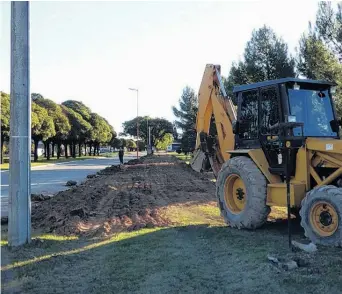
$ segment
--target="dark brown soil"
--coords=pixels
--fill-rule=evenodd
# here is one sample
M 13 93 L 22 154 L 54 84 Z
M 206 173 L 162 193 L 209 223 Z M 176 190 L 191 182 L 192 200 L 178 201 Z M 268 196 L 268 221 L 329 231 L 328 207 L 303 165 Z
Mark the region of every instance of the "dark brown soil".
M 34 227 L 58 234 L 69 235 L 104 236 L 125 230 L 134 230 L 146 227 L 167 226 L 171 224 L 171 220 L 164 218 L 162 212 L 168 205 L 195 202 L 206 202 L 214 200 L 215 187 L 213 183 L 209 181 L 207 176 L 196 173 L 186 164 L 171 156 L 150 156 L 138 160 L 134 160 L 121 167 L 113 166 L 105 169 L 98 173 L 96 177 L 91 178 L 81 185 L 59 193 L 50 200 L 34 204 L 32 210 L 32 223 Z

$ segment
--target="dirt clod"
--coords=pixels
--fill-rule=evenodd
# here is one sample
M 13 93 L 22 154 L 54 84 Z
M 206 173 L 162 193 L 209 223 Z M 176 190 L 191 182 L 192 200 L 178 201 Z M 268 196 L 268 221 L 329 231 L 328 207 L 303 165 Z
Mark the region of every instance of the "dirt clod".
M 43 201 L 51 199 L 52 196 L 48 195 L 38 194 L 31 194 L 31 200 L 34 201 Z
M 185 205 L 190 202 L 201 203 L 215 200 L 215 186 L 212 182 L 190 169 L 171 156 L 149 156 L 128 162 L 123 166 L 111 166 L 97 173 L 96 177 L 88 177 L 87 181 L 66 191 L 60 192 L 48 201 L 37 203 L 32 210 L 32 221 L 33 227 L 58 234 L 68 235 L 105 236 L 125 230 L 129 231 L 160 226 L 168 226 L 173 223 L 164 216 L 164 210 L 171 205 Z
M 69 180 L 68 182 L 67 180 L 66 186 L 73 186 L 77 185 L 77 182 L 75 181 Z
M 78 208 L 76 209 L 75 209 L 71 211 L 70 210 L 70 215 L 73 216 L 78 216 L 82 218 L 84 218 L 86 215 L 86 213 L 84 209 L 82 208 Z

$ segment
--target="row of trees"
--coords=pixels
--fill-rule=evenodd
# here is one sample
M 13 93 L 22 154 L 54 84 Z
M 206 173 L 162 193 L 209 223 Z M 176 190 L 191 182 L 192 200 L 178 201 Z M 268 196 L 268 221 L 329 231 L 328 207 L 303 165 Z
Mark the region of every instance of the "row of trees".
M 233 63 L 230 70 L 228 77 L 224 79 L 224 83 L 229 96 L 233 98 L 232 91 L 234 86 L 238 85 L 258 82 L 286 77 L 304 77 L 310 79 L 326 80 L 338 83 L 337 91 L 334 97 L 338 115 L 342 117 L 342 4 L 338 2 L 336 10 L 330 2 L 319 2 L 316 20 L 314 24 L 309 23 L 309 28 L 308 32 L 303 34 L 296 49 L 296 56 L 290 55 L 287 44 L 279 37 L 275 33 L 270 27 L 265 26 L 252 32 L 251 38 L 247 43 L 243 55 L 243 59 Z M 198 107 L 198 99 L 192 88 L 186 87 L 183 91 L 182 95 L 179 101 L 179 106 L 172 108 L 173 112 L 177 119 L 175 122 L 178 128 L 182 130 L 182 149 L 190 150 L 195 146 L 196 134 L 196 115 Z
M 61 155 L 62 147 L 66 158 L 70 156 L 82 155 L 82 149 L 85 154 L 88 146 L 89 155 L 95 155 L 99 153 L 100 143 L 112 144 L 116 137 L 116 133 L 113 128 L 106 119 L 95 113 L 88 107 L 81 102 L 73 100 L 69 100 L 59 104 L 36 93 L 32 93 L 31 133 L 34 146 L 34 161 L 38 161 L 38 145 L 39 141 L 43 141 L 45 148 L 45 155 L 48 160 L 55 155 L 55 150 L 58 159 Z M 10 123 L 10 95 L 1 91 L 1 164 L 3 161 L 3 143 L 9 139 Z

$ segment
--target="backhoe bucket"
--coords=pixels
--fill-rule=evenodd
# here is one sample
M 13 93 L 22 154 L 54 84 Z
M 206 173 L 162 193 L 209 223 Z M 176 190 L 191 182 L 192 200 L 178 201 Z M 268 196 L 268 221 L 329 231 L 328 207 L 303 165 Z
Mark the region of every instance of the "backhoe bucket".
M 203 169 L 203 163 L 205 159 L 206 155 L 205 154 L 201 149 L 198 149 L 194 152 L 194 156 L 191 161 L 190 164 L 193 170 L 198 171 L 196 172 L 201 172 Z

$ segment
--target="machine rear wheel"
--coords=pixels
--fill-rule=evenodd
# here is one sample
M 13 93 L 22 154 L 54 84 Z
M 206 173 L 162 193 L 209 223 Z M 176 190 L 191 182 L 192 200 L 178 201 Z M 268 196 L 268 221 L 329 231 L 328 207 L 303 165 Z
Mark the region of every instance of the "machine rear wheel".
M 313 189 L 307 193 L 306 197 L 302 200 L 300 213 L 301 217 L 301 225 L 305 231 L 305 236 L 309 238 L 314 243 L 324 245 L 342 246 L 342 189 L 331 185 L 321 186 Z
M 250 229 L 254 229 L 260 227 L 266 222 L 270 209 L 266 204 L 267 184 L 264 176 L 255 164 L 250 158 L 243 156 L 239 156 L 228 160 L 222 167 L 218 175 L 216 186 L 216 194 L 221 214 L 224 218 L 227 224 L 233 227 Z

